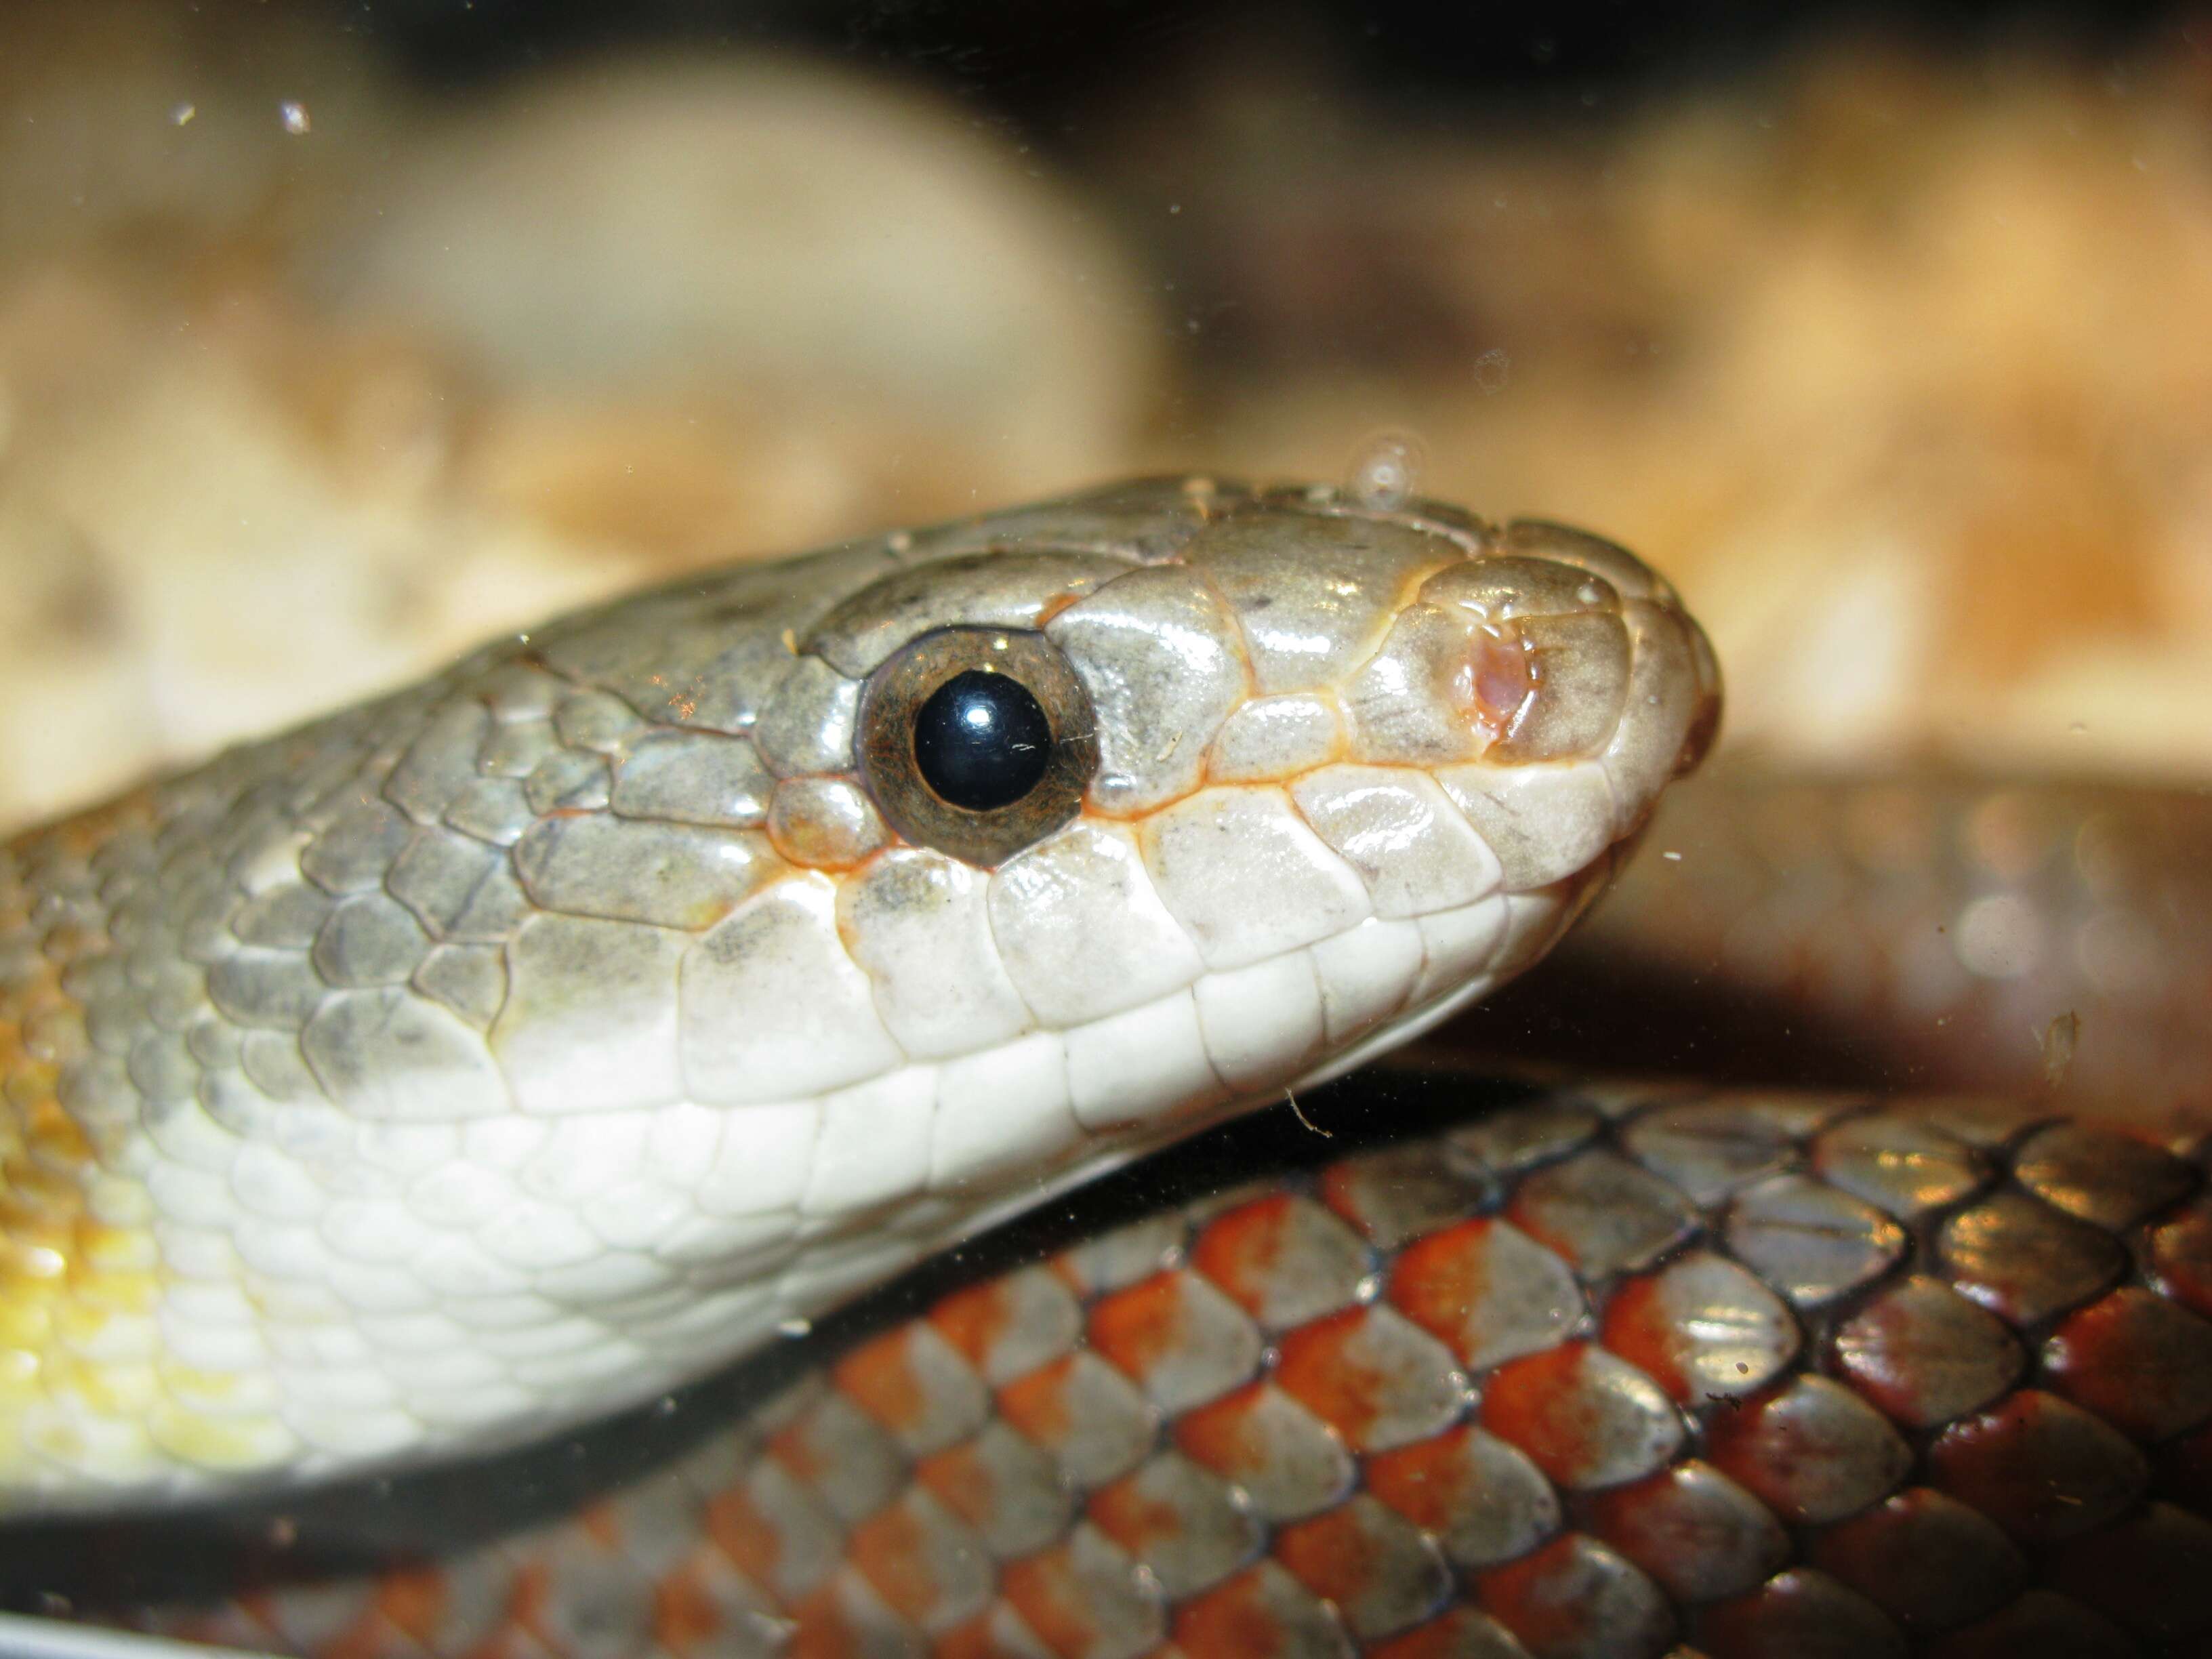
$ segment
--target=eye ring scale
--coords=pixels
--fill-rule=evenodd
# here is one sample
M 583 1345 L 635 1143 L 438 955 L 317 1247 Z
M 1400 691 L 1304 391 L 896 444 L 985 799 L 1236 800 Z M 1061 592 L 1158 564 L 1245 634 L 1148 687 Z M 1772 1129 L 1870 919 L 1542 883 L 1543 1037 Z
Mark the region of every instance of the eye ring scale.
M 863 782 L 887 821 L 907 840 L 981 867 L 994 867 L 1075 817 L 1099 760 L 1093 711 L 1082 684 L 1060 653 L 1039 632 L 1008 629 L 953 627 L 932 631 L 911 641 L 876 669 L 862 691 L 858 714 L 856 760 Z

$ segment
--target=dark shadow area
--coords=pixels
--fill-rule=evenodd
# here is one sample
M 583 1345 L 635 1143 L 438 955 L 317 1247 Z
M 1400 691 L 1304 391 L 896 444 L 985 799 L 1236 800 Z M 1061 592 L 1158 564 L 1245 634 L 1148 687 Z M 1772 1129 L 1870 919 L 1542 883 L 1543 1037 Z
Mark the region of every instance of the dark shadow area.
M 796 0 L 639 0 L 619 8 L 577 0 L 327 0 L 343 27 L 386 46 L 424 82 L 457 87 L 523 70 L 631 48 L 791 48 L 909 76 L 1005 112 L 1049 143 L 1061 133 L 1071 99 L 1102 84 L 1139 79 L 1167 63 L 1249 42 L 1287 39 L 1328 57 L 1347 83 L 1446 105 L 1510 90 L 1518 97 L 1559 95 L 1564 102 L 1632 93 L 1647 84 L 1728 74 L 1823 35 L 1862 31 L 1966 50 L 1996 39 L 2038 38 L 2084 54 L 2120 52 L 2172 22 L 2175 9 L 2142 0 L 2092 8 L 2008 0 L 1953 0 L 1911 5 L 1852 3 L 1841 0 L 1759 7 L 1716 0 L 1665 9 L 1623 4 L 1447 6 L 1326 0 L 1267 8 L 1240 0 L 1179 5 L 1165 0 L 1085 0 L 1055 7 L 903 0 L 838 8 Z
M 1578 950 L 1570 942 L 1545 963 L 1442 1029 L 1431 1041 L 1435 1047 L 1493 1066 L 1691 1078 L 1719 1085 L 1781 1085 L 1809 1090 L 1945 1087 L 1960 1080 L 1925 1059 L 1900 1053 L 1893 1039 L 1823 1022 L 1820 1015 L 1785 1005 L 1767 1006 L 1731 985 L 1717 996 L 1713 983 L 1664 964 Z

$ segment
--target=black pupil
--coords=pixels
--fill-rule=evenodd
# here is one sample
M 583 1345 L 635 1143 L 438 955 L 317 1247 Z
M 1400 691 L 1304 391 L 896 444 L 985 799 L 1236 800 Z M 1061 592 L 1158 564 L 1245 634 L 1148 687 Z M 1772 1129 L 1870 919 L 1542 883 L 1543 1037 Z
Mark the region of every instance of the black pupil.
M 984 811 L 1008 805 L 1026 796 L 1043 775 L 1050 758 L 1052 740 L 1048 720 L 1036 698 L 1018 682 L 1005 675 L 970 670 L 949 678 L 922 705 L 914 724 L 914 753 L 921 778 L 943 799 L 954 806 Z

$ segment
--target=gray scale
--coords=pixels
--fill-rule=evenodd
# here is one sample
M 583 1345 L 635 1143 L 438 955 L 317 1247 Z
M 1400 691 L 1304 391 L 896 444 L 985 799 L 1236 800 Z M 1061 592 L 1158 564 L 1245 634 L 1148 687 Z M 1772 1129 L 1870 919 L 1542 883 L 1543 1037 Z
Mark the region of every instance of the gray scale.
M 331 986 L 347 988 L 404 983 L 414 973 L 431 947 L 430 940 L 409 909 L 384 892 L 351 895 L 335 907 L 316 937 L 310 957 L 317 972 Z
M 1031 629 L 1048 606 L 1072 593 L 1079 598 L 1128 569 L 1124 556 L 1057 552 L 1041 557 L 1011 550 L 1000 552 L 940 557 L 876 582 L 842 602 L 803 638 L 801 666 L 815 658 L 834 674 L 857 683 L 909 641 L 949 625 Z M 760 718 L 764 727 L 775 718 L 775 703 L 790 696 L 789 681 Z M 771 753 L 770 764 L 784 769 Z
M 509 937 L 528 912 L 529 905 L 507 856 L 499 850 L 449 831 L 427 830 L 417 835 L 394 862 L 386 880 L 387 890 L 416 916 L 432 937 L 447 942 L 498 944 Z
M 785 676 L 750 731 L 750 739 L 760 759 L 778 777 L 848 771 L 853 764 L 854 726 L 860 682 L 845 676 L 818 656 L 800 658 Z
M 1437 1537 L 1447 1557 L 1457 1565 L 1477 1570 L 1523 1557 L 1556 1534 L 1564 1523 L 1558 1491 L 1521 1449 L 1478 1427 L 1459 1433 L 1453 1443 L 1453 1456 L 1465 1471 L 1460 1487 L 1469 1494 L 1469 1501 L 1453 1507 Z
M 1119 1510 L 1148 1516 L 1157 1514 L 1171 1534 L 1161 1537 L 1161 1547 L 1136 1548 L 1133 1553 L 1169 1595 L 1180 1598 L 1197 1594 L 1243 1565 L 1257 1551 L 1262 1538 L 1260 1522 L 1238 1504 L 1226 1483 L 1179 1453 L 1170 1451 L 1157 1455 L 1093 1498 L 1092 1514 Z
M 1075 662 L 1097 719 L 1100 764 L 1090 793 L 1101 810 L 1117 814 L 1139 812 L 1187 794 L 1202 781 L 1208 748 L 1227 717 L 1249 694 L 1240 629 L 1218 595 L 1196 574 L 1179 567 L 1135 569 L 1115 577 L 1048 622 L 1044 631 Z
M 1733 1104 L 1694 1101 L 1664 1106 L 1636 1116 L 1622 1133 L 1622 1146 L 1641 1164 L 1699 1204 L 1711 1204 L 1772 1172 L 1791 1157 L 1796 1148 L 1787 1130 L 1749 1115 Z
M 1687 1236 L 1696 1224 L 1693 1212 L 1682 1194 L 1647 1171 L 1607 1151 L 1592 1150 L 1529 1175 L 1519 1186 L 1510 1212 L 1522 1226 L 1567 1254 L 1585 1275 L 1595 1277 L 1648 1266 L 1662 1253 Z
M 985 1512 L 978 1525 L 983 1545 L 1001 1562 L 1042 1551 L 1065 1530 L 1074 1510 L 1074 1495 L 1061 1484 L 1054 1461 L 1039 1447 L 1001 1422 L 987 1423 L 964 1450 L 978 1472 Z
M 551 752 L 536 764 L 524 779 L 525 798 L 532 811 L 542 817 L 556 811 L 597 812 L 610 805 L 612 781 L 605 759 L 597 755 L 577 750 L 561 750 Z
M 592 690 L 574 694 L 561 702 L 555 717 L 555 728 L 562 742 L 568 746 L 609 753 L 621 748 L 627 738 L 644 724 L 637 714 L 618 697 L 605 691 Z
M 544 910 L 690 929 L 708 927 L 785 867 L 762 838 L 742 832 L 595 815 L 544 819 L 525 834 L 514 850 L 514 865 L 528 897 Z
M 477 754 L 493 725 L 489 712 L 475 697 L 457 697 L 436 711 L 383 783 L 382 795 L 419 823 L 434 823 L 441 817 L 456 793 L 477 775 Z
M 785 1455 L 797 1457 L 814 1476 L 813 1487 L 833 1514 L 849 1527 L 895 1498 L 908 1473 L 908 1462 L 896 1441 L 844 1395 L 832 1391 L 822 1394 L 777 1436 Z
M 521 781 L 514 777 L 486 776 L 474 779 L 457 793 L 445 811 L 443 823 L 476 839 L 502 848 L 511 846 L 538 817 L 530 805 Z
M 1903 1256 L 1906 1237 L 1893 1221 L 1871 1206 L 1835 1188 L 1799 1176 L 1779 1176 L 1738 1194 L 1729 1213 L 1723 1233 L 1730 1251 L 1801 1310 L 1820 1306 L 1885 1274 Z
M 316 837 L 300 854 L 300 870 L 308 879 L 333 895 L 367 890 L 381 884 L 386 870 L 412 837 L 413 830 L 405 817 L 392 805 L 379 800 L 354 806 L 334 820 L 330 828 Z
M 619 759 L 611 802 L 613 811 L 626 817 L 666 820 L 715 827 L 754 828 L 764 820 L 775 780 L 747 739 L 712 733 L 651 730 L 630 738 Z
M 412 984 L 480 1030 L 489 1030 L 503 1004 L 507 991 L 507 969 L 503 953 L 495 948 L 447 944 L 431 948 L 414 971 Z
M 2020 1193 L 2000 1193 L 1944 1218 L 1936 1237 L 1937 1257 L 1964 1292 L 2020 1328 L 2038 1325 L 2087 1300 L 2116 1282 L 2128 1264 L 2125 1251 L 2111 1235 Z
M 1372 1266 L 1370 1253 L 1354 1232 L 1310 1200 L 1292 1200 L 1274 1219 L 1257 1273 L 1238 1274 L 1231 1288 L 1265 1330 L 1299 1324 L 1354 1303 Z
M 213 965 L 208 971 L 209 995 L 220 1012 L 240 1025 L 296 1032 L 305 1026 L 328 989 L 303 951 L 245 947 Z
M 1364 1493 L 1351 1498 L 1339 1513 L 1335 1524 L 1349 1536 L 1343 1544 L 1364 1569 L 1355 1594 L 1334 1604 L 1353 1635 L 1371 1640 L 1390 1636 L 1416 1623 L 1442 1605 L 1449 1591 L 1451 1577 L 1435 1543 L 1395 1510 Z
M 477 757 L 477 770 L 486 778 L 519 781 L 528 778 L 540 765 L 563 750 L 562 743 L 550 720 L 538 719 L 499 724 L 487 737 Z

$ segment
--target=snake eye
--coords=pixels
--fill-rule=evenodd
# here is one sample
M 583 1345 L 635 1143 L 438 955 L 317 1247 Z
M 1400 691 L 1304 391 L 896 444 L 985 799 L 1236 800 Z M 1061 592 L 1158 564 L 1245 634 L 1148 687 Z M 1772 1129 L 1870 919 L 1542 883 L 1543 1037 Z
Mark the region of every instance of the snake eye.
M 944 802 L 979 811 L 1012 805 L 1029 794 L 1043 776 L 1048 763 L 1052 732 L 1043 710 L 1026 688 L 1006 675 L 968 669 L 944 683 L 921 706 L 914 726 L 914 759 L 923 781 Z
M 1060 653 L 1040 633 L 965 627 L 939 629 L 913 641 L 876 669 L 863 690 L 859 712 L 857 760 L 863 780 L 886 820 L 907 839 L 980 866 L 994 866 L 1074 817 L 1098 759 L 1092 711 L 1081 684 Z

